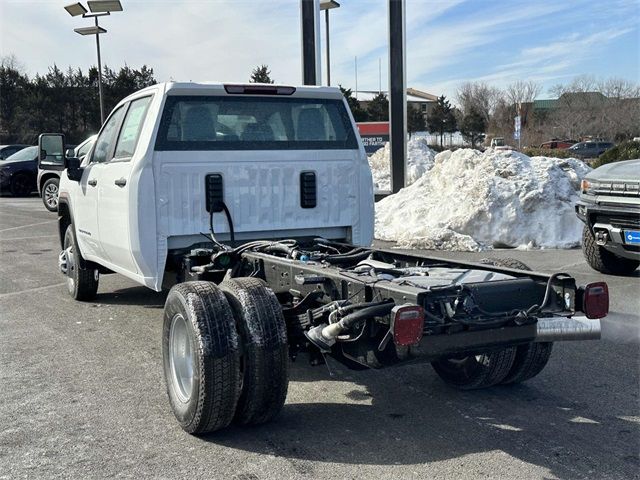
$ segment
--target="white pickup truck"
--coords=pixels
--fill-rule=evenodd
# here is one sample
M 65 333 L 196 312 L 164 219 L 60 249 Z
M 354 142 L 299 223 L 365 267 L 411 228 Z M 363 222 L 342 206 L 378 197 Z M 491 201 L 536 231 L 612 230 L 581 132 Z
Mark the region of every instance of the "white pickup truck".
M 470 389 L 522 382 L 540 373 L 548 361 L 553 341 L 600 338 L 600 320 L 608 312 L 608 291 L 605 282 L 577 287 L 574 279 L 565 273 L 547 275 L 530 271 L 517 261 L 461 262 L 371 248 L 373 229 L 373 184 L 365 152 L 346 102 L 337 88 L 263 85 L 163 83 L 142 90 L 122 100 L 107 119 L 85 159 L 65 158 L 59 191 L 60 271 L 66 276 L 69 293 L 77 300 L 91 301 L 97 294 L 99 276 L 116 272 L 156 291 L 171 285 L 164 310 L 163 361 L 169 399 L 178 422 L 187 433 L 200 434 L 223 428 L 231 422 L 254 424 L 270 421 L 284 406 L 288 383 L 288 363 L 300 352 L 307 352 L 313 364 L 323 363 L 327 353 L 351 368 L 378 368 L 408 362 L 431 362 L 439 376 L 454 387 Z M 40 158 L 64 154 L 62 134 L 43 134 L 39 140 Z

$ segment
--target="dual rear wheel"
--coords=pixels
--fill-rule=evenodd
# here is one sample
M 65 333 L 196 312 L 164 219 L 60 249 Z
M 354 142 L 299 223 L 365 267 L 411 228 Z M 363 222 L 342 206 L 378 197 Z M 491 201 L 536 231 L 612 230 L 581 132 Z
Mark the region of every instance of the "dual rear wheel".
M 523 382 L 536 376 L 544 369 L 550 357 L 553 344 L 549 342 L 541 342 L 539 343 L 530 343 L 488 352 L 454 358 L 441 359 L 432 363 L 434 370 L 446 383 L 460 389 L 467 390 L 485 388 L 500 384 L 515 384 Z M 527 265 L 513 258 L 505 258 L 503 259 L 485 259 L 480 263 L 523 270 L 531 270 Z
M 285 324 L 281 308 L 275 295 L 261 280 L 253 278 L 239 278 L 225 281 L 219 287 L 210 282 L 187 282 L 174 286 L 169 293 L 165 306 L 163 336 L 163 362 L 168 394 L 172 409 L 183 430 L 193 434 L 204 434 L 224 428 L 233 422 L 242 425 L 254 425 L 267 422 L 277 415 L 284 405 L 288 384 L 288 348 Z

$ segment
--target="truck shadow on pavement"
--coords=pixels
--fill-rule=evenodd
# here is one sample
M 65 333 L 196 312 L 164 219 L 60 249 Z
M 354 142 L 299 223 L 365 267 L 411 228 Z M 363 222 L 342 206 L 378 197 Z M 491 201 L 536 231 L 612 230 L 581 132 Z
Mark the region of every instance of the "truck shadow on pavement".
M 106 291 L 97 295 L 94 303 L 110 305 L 124 305 L 141 306 L 144 308 L 156 308 L 163 309 L 168 291 L 156 292 L 140 285 L 135 287 L 124 288 L 112 291 Z
M 637 402 L 609 402 L 606 412 L 581 400 L 586 394 L 560 396 L 554 393 L 549 380 L 533 381 L 528 384 L 470 392 L 456 391 L 443 384 L 427 364 L 389 370 L 355 372 L 341 369 L 331 378 L 324 367 L 311 368 L 302 360 L 293 364 L 288 402 L 279 416 L 272 423 L 252 428 L 231 428 L 204 438 L 209 441 L 230 447 L 289 459 L 294 468 L 302 474 L 311 473 L 314 462 L 384 465 L 423 465 L 432 462 L 455 459 L 457 465 L 466 465 L 474 471 L 492 477 L 503 472 L 486 472 L 487 459 L 464 458 L 469 454 L 493 452 L 504 457 L 498 464 L 509 461 L 511 470 L 521 461 L 544 468 L 559 478 L 634 478 L 640 465 L 637 455 L 640 433 Z M 299 395 L 296 382 L 304 383 L 305 397 L 318 398 L 318 403 L 295 403 Z M 600 395 L 607 395 L 606 385 L 588 385 L 585 389 L 599 389 Z M 335 403 L 336 392 L 342 392 L 344 403 Z

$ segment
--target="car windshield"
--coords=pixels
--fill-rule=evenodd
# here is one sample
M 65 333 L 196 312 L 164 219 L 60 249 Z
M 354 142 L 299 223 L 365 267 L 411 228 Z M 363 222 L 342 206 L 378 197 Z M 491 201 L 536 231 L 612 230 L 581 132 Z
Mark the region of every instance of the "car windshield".
M 350 118 L 342 100 L 335 99 L 314 99 L 282 97 L 180 96 L 167 97 L 156 144 L 156 150 L 238 150 L 315 149 L 358 149 L 357 141 Z
M 37 152 L 38 146 L 32 146 L 23 149 L 6 158 L 4 161 L 18 161 L 35 160 L 37 157 Z

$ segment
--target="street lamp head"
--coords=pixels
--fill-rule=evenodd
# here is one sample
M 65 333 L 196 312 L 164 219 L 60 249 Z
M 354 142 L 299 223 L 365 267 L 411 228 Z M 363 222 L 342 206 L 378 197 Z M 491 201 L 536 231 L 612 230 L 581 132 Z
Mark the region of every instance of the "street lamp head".
M 320 10 L 328 10 L 340 7 L 340 5 L 337 1 L 333 0 L 320 0 Z
M 92 13 L 107 13 L 119 11 L 124 11 L 120 0 L 88 0 L 88 4 L 89 8 Z
M 72 16 L 78 16 L 87 13 L 87 9 L 80 3 L 79 2 L 77 3 L 71 4 L 64 7 L 67 12 Z
M 97 26 L 92 26 L 88 27 L 85 27 L 75 28 L 74 31 L 79 34 L 82 35 L 92 35 L 103 34 L 107 32 L 107 30 L 101 27 Z

